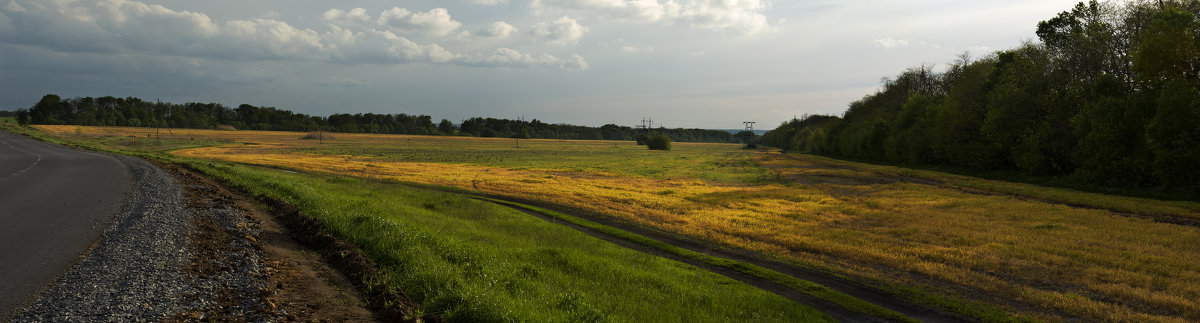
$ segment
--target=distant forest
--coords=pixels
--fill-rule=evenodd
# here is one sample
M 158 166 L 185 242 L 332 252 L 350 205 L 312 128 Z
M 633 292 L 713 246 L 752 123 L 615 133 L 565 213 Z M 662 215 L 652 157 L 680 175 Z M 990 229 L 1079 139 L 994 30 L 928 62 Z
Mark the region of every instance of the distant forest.
M 1200 193 L 1200 21 L 1200 1 L 1084 2 L 1037 25 L 1038 41 L 975 59 L 964 54 L 939 73 L 930 66 L 913 67 L 884 82 L 878 91 L 851 103 L 842 116 L 812 115 L 786 122 L 761 137 L 760 143 L 795 151 L 855 159 L 926 165 L 951 165 L 980 170 L 1018 170 L 1029 175 L 1060 176 L 1072 181 L 1115 187 L 1160 187 L 1175 192 Z
M 19 122 L 37 124 L 66 124 L 106 126 L 161 127 L 207 129 L 228 128 L 255 130 L 312 131 L 320 130 L 333 132 L 432 135 L 455 135 L 489 137 L 602 140 L 633 140 L 643 132 L 666 135 L 676 142 L 732 142 L 738 137 L 722 130 L 666 128 L 648 129 L 644 130 L 610 124 L 599 127 L 594 127 L 545 123 L 535 119 L 531 121 L 484 118 L 469 118 L 458 126 L 444 119 L 435 124 L 430 116 L 422 115 L 361 113 L 357 114 L 334 114 L 327 117 L 312 116 L 272 107 L 258 107 L 246 104 L 233 108 L 214 103 L 193 103 L 177 104 L 145 101 L 138 98 L 94 97 L 80 97 L 65 99 L 49 93 L 31 108 L 19 110 L 14 113 Z

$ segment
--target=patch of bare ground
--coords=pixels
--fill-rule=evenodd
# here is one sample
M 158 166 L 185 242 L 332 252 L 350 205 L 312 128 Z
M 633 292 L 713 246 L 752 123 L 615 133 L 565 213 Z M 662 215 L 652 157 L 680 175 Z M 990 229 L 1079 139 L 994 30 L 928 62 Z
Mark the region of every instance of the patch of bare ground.
M 263 304 L 240 304 L 239 290 L 221 287 L 215 296 L 210 295 L 212 305 L 201 310 L 181 313 L 172 317 L 168 321 L 248 321 L 256 318 L 237 315 L 224 309 L 243 307 L 256 307 L 256 313 L 269 313 L 274 317 L 290 321 L 323 322 L 408 321 L 408 312 L 398 309 L 412 309 L 412 306 L 395 306 L 387 309 L 375 305 L 387 299 L 396 304 L 408 304 L 402 294 L 388 297 L 386 293 L 374 292 L 362 293 L 362 277 L 375 277 L 378 273 L 361 253 L 348 244 L 319 232 L 319 227 L 289 225 L 297 220 L 276 216 L 298 217 L 295 212 L 279 212 L 281 207 L 269 204 L 275 212 L 264 212 L 238 191 L 177 165 L 157 163 L 159 167 L 171 174 L 184 186 L 189 206 L 196 208 L 217 205 L 231 206 L 245 215 L 242 222 L 232 223 L 232 228 L 211 216 L 198 216 L 194 222 L 195 230 L 191 234 L 194 256 L 187 270 L 198 277 L 209 277 L 230 270 L 231 254 L 222 250 L 242 242 L 262 252 L 263 270 L 259 275 L 266 280 L 265 287 L 255 292 Z M 326 235 L 322 238 L 313 238 L 309 235 Z
M 282 224 L 292 232 L 291 237 L 301 244 L 316 251 L 324 261 L 344 275 L 361 293 L 363 299 L 367 300 L 367 306 L 375 313 L 375 317 L 382 321 L 427 322 L 441 322 L 441 318 L 433 315 L 418 316 L 417 305 L 401 291 L 382 284 L 384 273 L 356 247 L 346 241 L 323 232 L 323 224 L 318 220 L 303 214 L 295 207 L 281 200 L 262 196 L 258 198 Z

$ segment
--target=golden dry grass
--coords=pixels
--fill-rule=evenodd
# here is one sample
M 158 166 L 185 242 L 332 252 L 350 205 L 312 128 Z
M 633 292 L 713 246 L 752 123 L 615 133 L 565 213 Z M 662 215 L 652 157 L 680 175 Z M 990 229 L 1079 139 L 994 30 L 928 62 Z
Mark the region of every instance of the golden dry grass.
M 456 187 L 591 210 L 656 228 L 805 263 L 816 263 L 857 277 L 924 288 L 990 303 L 1036 318 L 1130 321 L 1200 321 L 1200 228 L 1157 222 L 1123 213 L 1169 214 L 1184 217 L 1200 217 L 1197 204 L 1126 198 L 885 167 L 711 145 L 678 144 L 677 151 L 649 154 L 631 143 L 522 140 L 523 149 L 511 148 L 508 139 L 350 134 L 339 134 L 335 148 L 318 147 L 316 142 L 298 140 L 302 133 L 246 131 L 175 130 L 176 135 L 251 143 L 179 150 L 176 155 Z M 39 126 L 42 130 L 63 135 L 143 136 L 154 129 Z M 761 168 L 735 166 L 740 159 L 751 160 L 779 175 L 781 181 L 754 181 Z M 438 154 L 457 152 L 506 157 L 477 163 Z M 697 169 L 705 165 L 731 165 L 727 175 L 707 177 Z M 663 171 L 640 174 L 622 165 L 663 165 Z

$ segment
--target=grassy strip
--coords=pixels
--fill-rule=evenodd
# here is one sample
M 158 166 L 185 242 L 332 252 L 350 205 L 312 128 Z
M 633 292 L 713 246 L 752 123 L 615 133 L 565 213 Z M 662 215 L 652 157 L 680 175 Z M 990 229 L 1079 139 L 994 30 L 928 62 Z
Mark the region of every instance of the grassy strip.
M 830 318 L 812 309 L 742 283 L 683 264 L 632 251 L 510 209 L 454 194 L 416 189 L 402 185 L 338 176 L 292 174 L 263 168 L 193 160 L 191 166 L 218 177 L 244 186 L 248 192 L 281 198 L 325 223 L 328 231 L 358 245 L 387 272 L 386 285 L 400 287 L 426 310 L 452 321 L 710 321 L 739 320 L 770 321 L 826 321 Z
M 479 198 L 495 203 L 539 213 L 620 238 L 629 241 L 660 250 L 685 258 L 715 266 L 732 269 L 757 277 L 763 278 L 802 292 L 839 305 L 853 311 L 887 319 L 906 322 L 918 322 L 899 313 L 830 289 L 820 285 L 755 265 L 743 262 L 711 256 L 665 243 L 619 229 L 607 226 L 561 213 L 529 205 L 486 197 Z

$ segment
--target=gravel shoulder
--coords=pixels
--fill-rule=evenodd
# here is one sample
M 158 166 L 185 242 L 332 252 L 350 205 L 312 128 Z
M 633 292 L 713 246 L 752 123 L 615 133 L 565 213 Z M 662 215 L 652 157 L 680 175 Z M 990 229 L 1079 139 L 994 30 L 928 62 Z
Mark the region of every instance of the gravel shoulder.
M 293 242 L 288 232 L 269 215 L 258 211 L 253 204 L 211 181 L 173 165 L 156 165 L 134 157 L 114 156 L 128 166 L 133 181 L 126 202 L 98 242 L 54 283 L 40 294 L 37 300 L 17 313 L 14 322 L 122 321 L 375 321 L 375 316 L 363 306 L 361 295 L 347 279 L 322 261 L 321 257 Z

